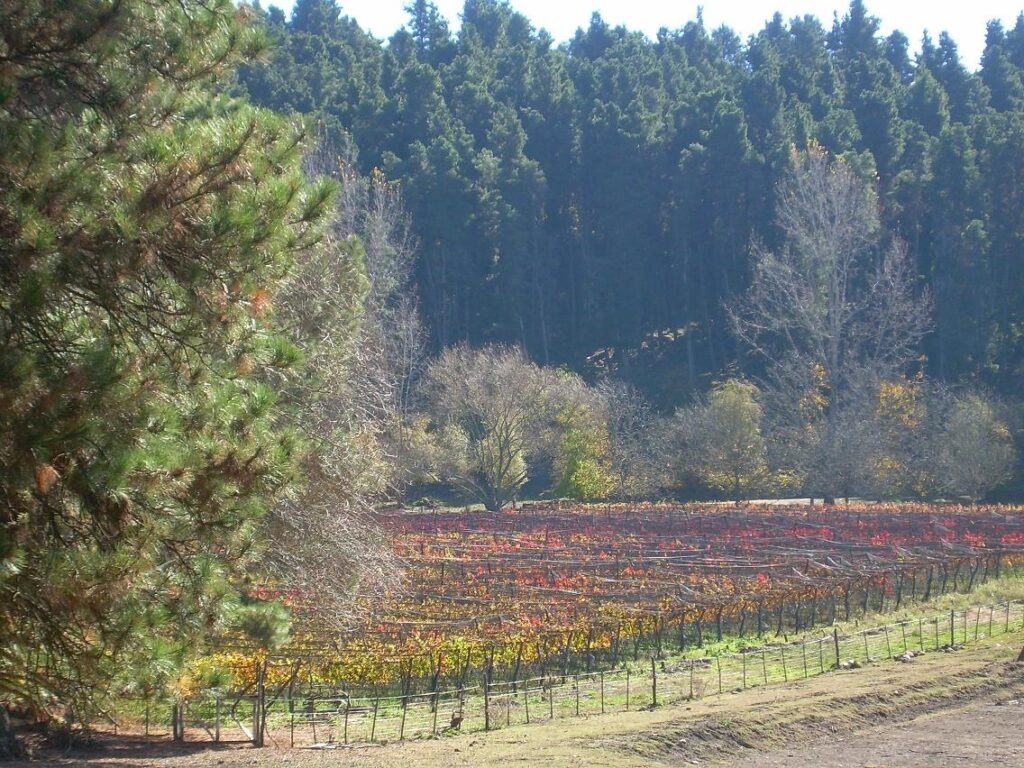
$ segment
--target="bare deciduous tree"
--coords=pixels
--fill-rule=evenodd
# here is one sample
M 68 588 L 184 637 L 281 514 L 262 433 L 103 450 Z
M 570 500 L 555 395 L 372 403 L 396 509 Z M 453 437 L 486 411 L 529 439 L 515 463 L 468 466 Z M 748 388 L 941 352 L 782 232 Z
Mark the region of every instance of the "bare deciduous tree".
M 271 545 L 266 560 L 280 582 L 306 594 L 315 594 L 320 617 L 339 626 L 352 620 L 361 595 L 377 593 L 396 582 L 399 565 L 371 517 L 373 504 L 390 493 L 397 479 L 391 438 L 409 408 L 413 383 L 422 367 L 424 336 L 410 279 L 415 246 L 398 190 L 379 174 L 364 179 L 331 145 L 323 144 L 305 159 L 308 173 L 333 176 L 343 183 L 338 210 L 328 247 L 298 260 L 277 309 L 307 357 L 304 379 L 283 384 L 295 406 L 295 426 L 310 448 L 305 464 L 306 483 L 268 516 Z
M 595 388 L 603 403 L 608 435 L 608 452 L 607 461 L 615 481 L 614 497 L 624 499 L 648 496 L 668 483 L 666 433 L 653 409 L 638 390 L 625 382 L 606 381 L 598 384 Z
M 373 361 L 392 388 L 389 406 L 394 412 L 392 420 L 400 426 L 414 406 L 415 384 L 425 366 L 426 334 L 413 281 L 413 274 L 417 245 L 398 185 L 388 181 L 378 169 L 368 177 L 359 174 L 347 151 L 323 142 L 307 160 L 307 166 L 316 173 L 336 176 L 342 184 L 335 230 L 341 236 L 357 235 L 361 244 L 368 287 L 363 303 L 362 344 L 373 348 Z
M 863 468 L 857 467 L 858 445 L 871 437 L 851 432 L 853 426 L 865 424 L 863 417 L 881 381 L 897 377 L 914 361 L 920 341 L 930 327 L 930 298 L 915 289 L 914 274 L 904 246 L 898 240 L 884 246 L 875 193 L 843 159 L 831 160 L 821 149 L 794 155 L 794 167 L 778 192 L 778 223 L 785 245 L 777 251 L 756 244 L 754 273 L 749 293 L 731 309 L 734 331 L 768 362 L 764 401 L 783 461 L 804 473 L 808 490 L 834 496 L 847 491 Z
M 391 466 L 382 441 L 384 421 L 393 391 L 378 361 L 370 359 L 377 352 L 360 333 L 341 333 L 342 329 L 361 322 L 361 292 L 367 290 L 359 241 L 353 238 L 337 238 L 316 258 L 299 261 L 278 309 L 307 353 L 306 375 L 300 380 L 287 382 L 284 386 L 294 404 L 294 427 L 307 443 L 308 451 L 304 464 L 305 482 L 268 516 L 270 546 L 265 560 L 280 583 L 308 596 L 316 595 L 316 607 L 323 620 L 340 627 L 352 620 L 360 593 L 373 593 L 393 583 L 399 570 L 395 559 L 371 517 L 372 505 L 386 490 Z
M 528 478 L 527 464 L 530 458 L 542 450 L 544 429 L 552 414 L 553 396 L 560 384 L 557 374 L 532 363 L 518 350 L 500 347 L 476 349 L 460 346 L 447 350 L 430 365 L 425 375 L 425 385 L 428 407 L 444 449 L 445 462 L 438 473 L 489 509 L 497 510 L 513 500 Z
M 379 170 L 366 177 L 360 176 L 350 162 L 340 161 L 339 170 L 343 191 L 338 225 L 358 234 L 362 243 L 369 287 L 365 302 L 365 319 L 361 339 L 366 359 L 359 369 L 368 380 L 365 387 L 369 391 L 381 391 L 382 384 L 389 395 L 380 416 L 386 427 L 384 438 L 386 449 L 394 458 L 409 456 L 407 427 L 417 406 L 418 382 L 425 368 L 427 334 L 421 318 L 419 303 L 412 277 L 417 246 L 398 186 L 386 179 Z M 406 466 L 395 460 L 389 478 L 394 491 L 399 494 L 413 477 Z

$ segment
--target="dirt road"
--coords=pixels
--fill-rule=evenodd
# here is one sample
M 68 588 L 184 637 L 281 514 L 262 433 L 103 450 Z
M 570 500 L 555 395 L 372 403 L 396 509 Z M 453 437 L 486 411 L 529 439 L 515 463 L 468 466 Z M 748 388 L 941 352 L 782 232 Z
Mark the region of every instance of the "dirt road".
M 880 726 L 852 734 L 840 734 L 731 761 L 733 768 L 767 768 L 772 765 L 790 768 L 867 768 L 935 768 L 939 766 L 961 766 L 973 768 L 1004 768 L 1024 765 L 1024 699 L 1012 703 L 976 705 L 943 714 L 919 717 L 907 723 Z

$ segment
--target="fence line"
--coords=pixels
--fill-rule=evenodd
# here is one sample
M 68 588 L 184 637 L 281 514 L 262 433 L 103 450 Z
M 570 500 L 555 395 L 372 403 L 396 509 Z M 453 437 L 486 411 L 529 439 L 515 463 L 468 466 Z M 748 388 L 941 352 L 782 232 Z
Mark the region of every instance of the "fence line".
M 318 697 L 311 695 L 267 701 L 266 737 L 271 744 L 296 747 L 431 738 L 448 733 L 487 730 L 585 715 L 641 709 L 797 680 L 885 659 L 907 659 L 922 653 L 952 648 L 1024 628 L 1024 601 L 1018 600 L 896 622 L 841 635 L 837 627 L 818 637 L 791 643 L 748 647 L 738 653 L 669 662 L 652 658 L 649 666 L 493 682 L 442 691 L 399 695 Z M 253 739 L 254 695 L 192 700 L 173 706 L 180 723 L 167 729 L 194 741 L 240 741 Z M 147 733 L 157 735 L 152 722 L 172 723 L 165 709 L 154 713 L 146 707 Z

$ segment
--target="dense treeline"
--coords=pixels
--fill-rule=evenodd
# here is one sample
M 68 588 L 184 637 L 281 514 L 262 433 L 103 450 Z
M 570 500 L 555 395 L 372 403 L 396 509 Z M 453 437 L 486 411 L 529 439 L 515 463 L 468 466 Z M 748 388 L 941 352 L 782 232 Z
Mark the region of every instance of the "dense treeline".
M 749 286 L 754 243 L 779 244 L 773 190 L 790 165 L 791 151 L 816 144 L 851 161 L 866 178 L 876 174 L 884 229 L 907 240 L 911 261 L 935 300 L 934 327 L 924 344 L 929 372 L 949 381 L 969 376 L 1011 392 L 1024 372 L 1024 286 L 1019 254 L 1024 230 L 1024 16 L 1009 30 L 991 22 L 979 72 L 967 70 L 950 35 L 924 39 L 916 56 L 905 34 L 879 35 L 879 23 L 859 0 L 829 29 L 811 15 L 786 21 L 778 14 L 746 42 L 724 27 L 709 32 L 699 18 L 679 30 L 663 30 L 655 40 L 594 18 L 563 46 L 500 0 L 466 0 L 458 35 L 427 0 L 410 3 L 410 21 L 384 44 L 368 35 L 331 0 L 299 0 L 290 19 L 274 7 L 263 15 L 277 46 L 270 63 L 243 68 L 240 81 L 253 100 L 279 110 L 316 114 L 328 130 L 351 141 L 363 172 L 378 167 L 401 184 L 421 248 L 415 274 L 434 350 L 460 342 L 517 344 L 540 362 L 615 369 L 677 404 L 729 366 L 757 372 L 729 330 L 724 307 Z

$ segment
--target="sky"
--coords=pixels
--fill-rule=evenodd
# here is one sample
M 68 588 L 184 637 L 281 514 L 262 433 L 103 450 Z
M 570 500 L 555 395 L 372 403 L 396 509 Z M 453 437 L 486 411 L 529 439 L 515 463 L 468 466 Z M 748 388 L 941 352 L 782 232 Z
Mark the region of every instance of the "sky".
M 958 45 L 963 63 L 970 69 L 977 69 L 984 42 L 986 22 L 997 18 L 1010 28 L 1024 7 L 1024 0 L 890 0 L 886 2 L 867 0 L 868 11 L 881 19 L 883 35 L 897 29 L 906 34 L 915 50 L 925 29 L 937 41 L 940 31 L 949 31 Z M 546 29 L 559 42 L 570 39 L 577 28 L 588 24 L 593 11 L 598 11 L 609 24 L 642 31 L 653 37 L 659 28 L 677 29 L 696 17 L 698 2 L 670 0 L 511 0 L 511 5 L 532 21 L 535 27 Z M 705 24 L 711 30 L 725 23 L 743 38 L 757 32 L 777 10 L 787 19 L 806 14 L 817 16 L 828 29 L 836 11 L 842 16 L 849 4 L 847 0 L 704 0 L 703 5 Z M 410 0 L 339 0 L 343 13 L 354 18 L 377 38 L 386 39 L 408 21 L 404 8 Z M 439 10 L 456 29 L 464 0 L 434 0 Z M 264 5 L 275 4 L 290 12 L 291 0 L 264 0 Z

